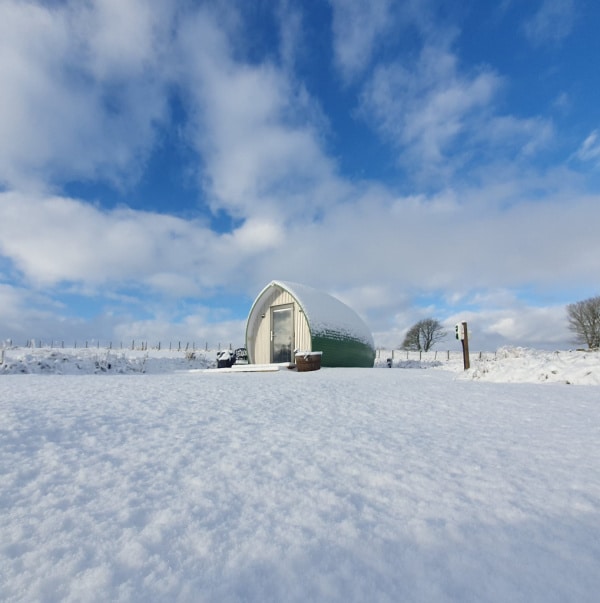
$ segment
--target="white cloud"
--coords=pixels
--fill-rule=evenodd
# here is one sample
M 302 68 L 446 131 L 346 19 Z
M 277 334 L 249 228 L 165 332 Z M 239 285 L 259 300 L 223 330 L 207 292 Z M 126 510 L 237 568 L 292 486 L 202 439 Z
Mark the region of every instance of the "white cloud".
M 480 132 L 474 134 L 473 139 L 485 144 L 495 152 L 502 148 L 515 149 L 522 156 L 531 156 L 545 149 L 554 137 L 554 126 L 549 120 L 540 117 L 530 118 L 519 118 L 509 115 L 504 116 L 495 116 L 490 118 Z
M 333 12 L 333 21 L 332 26 L 335 61 L 345 81 L 351 81 L 369 65 L 374 48 L 382 35 L 390 31 L 393 25 L 390 0 L 330 0 Z
M 43 292 L 37 292 L 30 289 L 0 282 L 0 306 L 2 310 L 0 314 L 0 346 L 9 339 L 13 339 L 14 344 L 23 345 L 29 340 L 34 338 L 47 337 L 54 330 L 54 337 L 57 331 L 62 331 L 63 337 L 66 331 L 71 331 L 82 321 L 78 319 L 69 319 L 64 316 L 66 309 Z
M 560 284 L 566 291 L 597 281 L 600 250 L 596 226 L 600 219 L 599 197 L 573 195 L 568 185 L 543 202 L 529 197 L 525 181 L 516 181 L 500 191 L 492 190 L 490 202 L 485 188 L 451 191 L 444 195 L 398 198 L 378 189 L 365 189 L 361 195 L 325 209 L 320 221 L 309 224 L 297 222 L 287 225 L 252 218 L 232 234 L 216 235 L 198 223 L 163 215 L 127 210 L 103 211 L 72 199 L 35 197 L 5 192 L 0 198 L 0 251 L 36 289 L 54 295 L 72 283 L 93 296 L 108 286 L 117 309 L 119 289 L 147 290 L 146 296 L 205 296 L 235 284 L 235 290 L 252 295 L 274 277 L 309 283 L 336 294 L 356 308 L 378 334 L 389 328 L 398 334 L 419 310 L 415 303 L 420 296 L 455 290 L 459 282 L 464 293 L 446 299 L 457 308 L 483 308 L 476 322 L 490 325 L 486 341 L 507 341 L 521 334 L 537 341 L 524 325 L 539 315 L 532 310 L 531 319 L 509 296 L 496 293 L 522 287 L 540 291 Z M 556 341 L 549 328 L 541 332 L 539 340 Z M 469 291 L 490 292 L 487 301 L 481 294 L 475 299 Z M 535 181 L 530 184 L 531 191 L 539 190 Z M 524 191 L 518 202 L 512 196 Z
M 156 275 L 171 272 L 188 275 L 188 282 L 196 283 L 195 291 L 201 282 L 201 266 L 211 260 L 209 251 L 217 236 L 198 224 L 173 217 L 124 209 L 107 212 L 76 200 L 58 197 L 42 197 L 13 193 L 2 193 L 0 197 L 0 250 L 24 275 L 27 280 L 38 286 L 52 286 L 64 281 L 80 282 L 95 286 L 110 282 L 114 283 L 134 281 L 138 283 L 156 281 Z
M 164 349 L 171 343 L 176 349 L 181 342 L 182 347 L 189 345 L 201 350 L 208 346 L 212 351 L 218 347 L 228 348 L 230 344 L 234 348 L 244 346 L 245 326 L 245 320 L 220 320 L 215 322 L 210 309 L 202 306 L 198 306 L 188 309 L 189 313 L 182 321 L 174 322 L 172 316 L 166 315 L 162 316 L 158 315 L 150 319 L 127 321 L 116 319 L 113 326 L 114 340 L 129 342 L 133 339 L 139 341 L 147 341 L 149 345 L 155 345 L 160 342 Z
M 105 307 L 88 320 L 73 316 L 72 311 L 53 301 L 49 296 L 27 289 L 0 283 L 0 304 L 2 308 L 0 315 L 0 347 L 10 342 L 15 345 L 24 345 L 33 340 L 38 344 L 50 345 L 83 346 L 87 341 L 91 346 L 98 342 L 103 347 L 112 343 L 114 349 L 119 349 L 120 345 L 129 346 L 134 339 L 137 343 L 146 342 L 153 347 L 159 343 L 166 349 L 171 343 L 176 349 L 181 341 L 182 346 L 195 344 L 196 349 L 203 349 L 207 344 L 211 350 L 219 346 L 240 346 L 244 344 L 245 320 L 231 320 L 224 312 L 219 313 L 209 307 L 197 304 L 184 308 L 183 316 L 181 310 L 147 296 L 141 309 L 139 300 L 133 302 L 126 310 L 115 302 L 105 301 Z M 140 313 L 150 317 L 139 320 Z M 112 313 L 111 308 L 119 310 Z
M 460 73 L 456 56 L 446 50 L 435 47 L 425 47 L 413 69 L 407 68 L 397 63 L 376 68 L 373 78 L 365 88 L 363 96 L 363 113 L 368 120 L 375 124 L 380 133 L 396 147 L 407 162 L 438 169 L 449 161 L 449 151 L 460 138 L 473 135 L 474 127 L 479 126 L 501 84 L 500 78 L 492 71 L 482 70 L 469 75 Z
M 376 63 L 397 40 L 406 37 L 413 39 L 414 35 L 427 46 L 446 47 L 456 35 L 456 29 L 441 25 L 436 17 L 437 9 L 437 0 L 404 0 L 398 3 L 391 0 L 329 0 L 332 10 L 332 40 L 335 66 L 346 84 L 355 82 L 368 71 L 369 67 Z
M 598 131 L 594 130 L 589 134 L 581 145 L 576 154 L 577 158 L 582 161 L 595 163 L 600 166 L 600 139 L 598 135 Z
M 283 244 L 285 237 L 282 227 L 278 224 L 271 220 L 261 219 L 249 219 L 242 226 L 230 235 L 232 242 L 236 243 L 236 250 L 245 253 L 257 252 L 266 249 L 275 249 Z
M 288 72 L 292 73 L 299 54 L 304 55 L 302 42 L 303 38 L 303 15 L 299 7 L 290 0 L 281 0 L 277 10 L 277 15 L 279 23 L 279 31 L 280 39 L 279 50 L 282 64 Z
M 472 351 L 485 351 L 494 350 L 502 346 L 513 346 L 518 345 L 528 347 L 560 348 L 565 349 L 571 338 L 568 330 L 564 305 L 534 307 L 515 300 L 512 304 L 490 309 L 466 312 L 450 317 L 448 321 L 449 326 L 460 320 L 467 320 L 470 336 L 470 346 Z
M 106 178 L 120 185 L 136 178 L 153 139 L 155 123 L 164 118 L 169 75 L 163 47 L 164 39 L 169 30 L 170 14 L 154 4 L 151 12 L 146 2 L 120 2 L 62 3 L 49 6 L 7 0 L 0 5 L 0 87 L 3 91 L 0 115 L 0 178 L 6 185 L 24 188 L 39 188 L 71 178 Z
M 465 320 L 468 324 L 470 351 L 474 353 L 481 351 L 492 351 L 504 346 L 520 346 L 550 349 L 564 349 L 570 345 L 572 337 L 568 330 L 564 304 L 558 304 L 538 306 L 524 302 L 513 291 L 506 289 L 490 288 L 461 295 L 453 304 L 454 309 L 434 307 L 426 308 L 417 306 L 408 300 L 394 317 L 392 323 L 374 336 L 381 347 L 396 347 L 400 345 L 407 330 L 419 320 L 428 317 L 438 318 L 449 335 L 435 347 L 439 350 L 461 350 L 460 343 L 454 339 L 454 325 Z
M 499 114 L 495 105 L 504 80 L 488 67 L 465 71 L 447 43 L 432 44 L 434 32 L 420 27 L 426 43 L 416 62 L 381 65 L 365 88 L 363 109 L 382 136 L 393 144 L 405 165 L 424 174 L 452 173 L 473 155 L 494 151 L 495 161 L 476 172 L 477 186 L 457 185 L 453 179 L 435 181 L 440 193 L 401 197 L 382 185 L 356 184 L 341 179 L 322 139 L 322 116 L 307 91 L 294 80 L 292 69 L 301 36 L 299 13 L 288 29 L 282 27 L 281 62 L 244 62 L 235 43 L 235 19 L 222 19 L 210 8 L 191 7 L 180 23 L 167 1 L 151 11 L 144 1 L 51 4 L 52 8 L 9 0 L 0 5 L 0 173 L 13 192 L 0 193 L 0 251 L 16 280 L 50 294 L 72 289 L 91 295 L 106 289 L 118 309 L 124 290 L 148 288 L 151 295 L 204 296 L 228 287 L 251 294 L 275 277 L 306 282 L 337 294 L 360 312 L 380 334 L 392 320 L 398 344 L 407 321 L 436 307 L 411 308 L 420 295 L 461 290 L 446 297 L 457 307 L 475 291 L 486 292 L 522 287 L 580 286 L 597 280 L 599 198 L 582 194 L 567 169 L 535 173 L 511 160 L 535 155 L 555 135 L 551 121 Z M 103 178 L 117 183 L 135 177 L 153 143 L 154 126 L 164 118 L 169 86 L 178 85 L 190 119 L 186 133 L 201 159 L 201 184 L 213 208 L 228 211 L 241 224 L 230 233 L 218 234 L 199 221 L 125 209 L 103 210 L 82 201 L 46 194 L 55 182 L 74 177 Z M 334 4 L 338 65 L 347 78 L 357 78 L 376 56 L 376 46 L 390 25 L 382 20 L 392 5 L 381 3 Z M 559 311 L 522 307 L 508 298 L 505 312 L 488 306 L 468 316 L 485 326 L 487 341 L 536 336 L 525 328 L 526 317 L 551 342 L 553 335 L 540 327 Z M 203 331 L 210 322 L 203 308 L 191 309 L 178 327 L 170 314 L 161 315 L 156 298 L 148 320 L 106 317 L 106 327 L 120 334 Z M 22 289 L 6 286 L 0 296 L 15 317 L 20 314 L 32 324 L 42 324 L 26 307 L 31 300 Z M 597 134 L 594 130 L 578 150 L 580 160 L 598 162 L 600 155 Z M 344 22 L 352 15 L 367 15 L 361 22 Z M 60 320 L 60 308 L 51 308 L 50 319 Z M 33 181 L 41 191 L 24 193 Z M 417 14 L 416 1 L 406 9 Z
M 7 284 L 0 283 L 0 307 L 2 307 L 2 320 L 8 324 L 17 325 L 17 328 L 22 328 L 22 322 L 31 320 L 29 316 L 23 316 L 22 310 L 26 303 L 26 299 L 29 293 L 23 289 L 17 288 Z
M 492 190 L 491 199 L 485 187 L 459 190 L 447 195 L 448 200 L 410 198 L 405 200 L 366 191 L 359 200 L 330 208 L 319 223 L 307 228 L 301 225 L 287 229 L 285 254 L 274 254 L 264 258 L 262 268 L 266 274 L 289 275 L 290 280 L 313 282 L 318 286 L 329 286 L 360 282 L 366 287 L 389 282 L 388 301 L 392 307 L 405 292 L 433 292 L 454 289 L 459 282 L 467 290 L 506 287 L 550 287 L 559 282 L 566 288 L 591 281 L 600 276 L 595 258 L 600 252 L 595 226 L 600 218 L 599 198 L 572 194 L 568 187 L 540 202 L 537 181 L 516 180 L 501 190 Z M 452 202 L 454 195 L 461 203 Z
M 311 122 L 312 108 L 304 90 L 295 88 L 284 71 L 269 63 L 254 65 L 236 61 L 231 55 L 227 29 L 214 15 L 206 11 L 199 11 L 194 18 L 188 20 L 180 35 L 181 49 L 187 81 L 185 85 L 196 111 L 197 118 L 191 130 L 191 138 L 204 160 L 204 183 L 214 209 L 223 208 L 237 217 L 310 215 L 331 198 L 324 200 L 321 190 L 325 184 L 329 194 L 338 185 L 333 162 L 323 152 L 318 134 Z M 282 198 L 295 195 L 301 196 L 304 203 L 282 203 Z
M 90 70 L 99 81 L 103 81 L 139 75 L 142 70 L 151 68 L 160 75 L 158 59 L 164 59 L 169 32 L 168 26 L 173 16 L 168 2 L 160 0 L 149 3 L 142 0 L 103 0 L 79 9 L 74 7 L 72 21 L 74 30 L 84 51 L 88 53 L 87 62 Z
M 526 36 L 534 46 L 540 46 L 550 43 L 558 43 L 568 36 L 572 31 L 575 20 L 575 5 L 574 0 L 542 0 L 539 8 L 535 14 L 524 24 L 524 31 Z
M 525 304 L 512 299 L 510 304 L 500 308 L 500 304 L 487 308 L 476 310 L 469 309 L 452 314 L 441 322 L 448 336 L 434 347 L 440 351 L 461 349 L 460 343 L 454 339 L 454 325 L 465 320 L 468 324 L 470 353 L 482 351 L 493 351 L 503 346 L 520 346 L 550 349 L 564 349 L 569 347 L 571 336 L 568 330 L 564 305 L 538 307 Z M 376 331 L 374 335 L 377 346 L 386 349 L 398 348 L 402 343 L 407 330 L 420 319 L 428 317 L 441 318 L 440 312 L 433 309 L 426 309 L 409 305 L 395 316 L 393 322 L 381 331 Z
M 522 158 L 533 157 L 547 148 L 554 136 L 553 122 L 541 117 L 526 118 L 499 114 L 497 107 L 499 93 L 504 87 L 504 80 L 493 70 L 483 67 L 471 72 L 462 72 L 457 56 L 448 49 L 437 46 L 425 46 L 413 67 L 406 67 L 398 62 L 378 67 L 364 89 L 362 96 L 362 115 L 398 152 L 400 163 L 414 176 L 428 182 L 434 181 L 440 184 L 451 182 L 457 171 L 467 165 L 476 164 L 486 159 L 498 162 L 504 157 L 512 159 L 516 153 Z
M 106 211 L 75 199 L 8 192 L 0 194 L 0 252 L 23 275 L 23 279 L 33 287 L 43 289 L 72 283 L 92 294 L 108 284 L 115 288 L 148 286 L 164 295 L 179 296 L 207 294 L 234 281 L 242 288 L 244 281 L 253 279 L 253 263 L 266 254 L 279 252 L 285 248 L 287 234 L 281 222 L 264 218 L 250 218 L 231 233 L 217 234 L 199 222 L 166 215 L 120 208 Z

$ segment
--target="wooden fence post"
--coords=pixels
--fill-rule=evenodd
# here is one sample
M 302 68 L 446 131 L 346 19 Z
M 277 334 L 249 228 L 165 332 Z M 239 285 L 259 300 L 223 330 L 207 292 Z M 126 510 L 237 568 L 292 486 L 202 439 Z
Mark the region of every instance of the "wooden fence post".
M 468 370 L 470 367 L 469 349 L 468 338 L 467 322 L 463 320 L 462 324 L 464 337 L 461 341 L 463 350 L 463 358 L 464 370 Z

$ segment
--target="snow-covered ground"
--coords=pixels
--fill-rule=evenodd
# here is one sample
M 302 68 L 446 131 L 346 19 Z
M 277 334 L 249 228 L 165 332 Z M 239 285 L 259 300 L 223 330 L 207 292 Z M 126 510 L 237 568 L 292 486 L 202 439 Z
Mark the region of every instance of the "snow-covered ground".
M 571 351 L 565 352 L 558 351 L 554 352 L 536 351 L 519 348 L 502 348 L 492 357 L 488 355 L 480 359 L 475 358 L 471 370 L 464 374 L 465 378 L 476 379 L 499 382 L 553 382 L 569 384 L 577 384 L 600 385 L 600 352 Z
M 216 351 L 206 352 L 202 351 L 138 350 L 117 350 L 97 348 L 31 348 L 10 347 L 0 350 L 0 374 L 99 374 L 113 375 L 126 374 L 162 374 L 176 371 L 211 367 L 216 365 Z
M 214 354 L 186 358 L 184 353 L 6 349 L 0 375 L 0 601 L 541 601 L 597 601 L 600 590 L 600 394 L 598 354 L 579 352 L 542 353 L 529 350 L 504 350 L 472 361 L 473 369 L 464 373 L 460 357 L 414 360 L 398 356 L 389 370 L 382 353 L 376 369 L 325 369 L 313 372 L 236 373 L 196 371 L 214 365 Z M 401 365 L 432 370 L 396 370 Z M 535 381 L 539 383 L 500 383 L 487 381 Z
M 446 352 L 433 352 L 425 353 L 396 351 L 391 366 L 402 368 L 434 368 L 453 371 L 459 373 L 461 379 L 469 379 L 503 383 L 556 383 L 584 385 L 600 385 L 600 351 L 544 351 L 521 348 L 506 347 L 492 353 L 475 353 L 470 356 L 471 370 L 464 372 L 462 353 L 454 352 L 448 356 Z M 392 356 L 391 352 L 380 352 L 377 362 L 377 366 L 387 366 L 387 359 Z
M 459 378 L 499 382 L 541 382 L 586 385 L 600 385 L 600 352 L 580 351 L 546 351 L 507 347 L 491 353 L 472 353 L 470 359 L 471 369 L 464 373 L 462 352 L 433 351 L 426 353 L 384 350 L 378 350 L 375 366 L 379 368 L 388 368 L 388 359 L 392 360 L 392 368 L 406 368 L 436 369 L 455 372 Z M 150 349 L 146 350 L 117 350 L 98 348 L 36 348 L 8 347 L 0 350 L 0 374 L 132 374 L 136 373 L 159 374 L 216 367 L 217 350 L 202 350 L 178 351 Z

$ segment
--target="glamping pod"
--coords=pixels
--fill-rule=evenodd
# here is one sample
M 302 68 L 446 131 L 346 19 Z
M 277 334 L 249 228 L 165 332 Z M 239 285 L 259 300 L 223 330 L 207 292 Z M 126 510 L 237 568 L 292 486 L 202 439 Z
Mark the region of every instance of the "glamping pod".
M 294 349 L 305 352 L 322 351 L 321 365 L 327 367 L 373 367 L 375 356 L 374 344 L 371 332 L 360 317 L 350 308 L 337 299 L 325 293 L 304 285 L 281 281 L 273 281 L 260 292 L 249 313 L 246 330 L 246 345 L 250 362 L 256 364 L 286 362 L 294 362 Z

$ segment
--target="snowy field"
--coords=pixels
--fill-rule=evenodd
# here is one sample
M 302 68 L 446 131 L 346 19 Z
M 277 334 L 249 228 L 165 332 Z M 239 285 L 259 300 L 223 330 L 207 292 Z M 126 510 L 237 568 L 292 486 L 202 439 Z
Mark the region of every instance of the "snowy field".
M 197 371 L 214 364 L 214 355 L 186 358 L 184 353 L 6 349 L 0 373 L 0 601 L 16 601 L 248 601 L 399 601 L 596 602 L 600 591 L 600 356 L 591 353 L 502 350 L 474 363 L 465 374 L 457 357 L 449 361 L 396 359 L 393 368 L 367 369 L 324 369 L 315 372 L 233 373 Z

